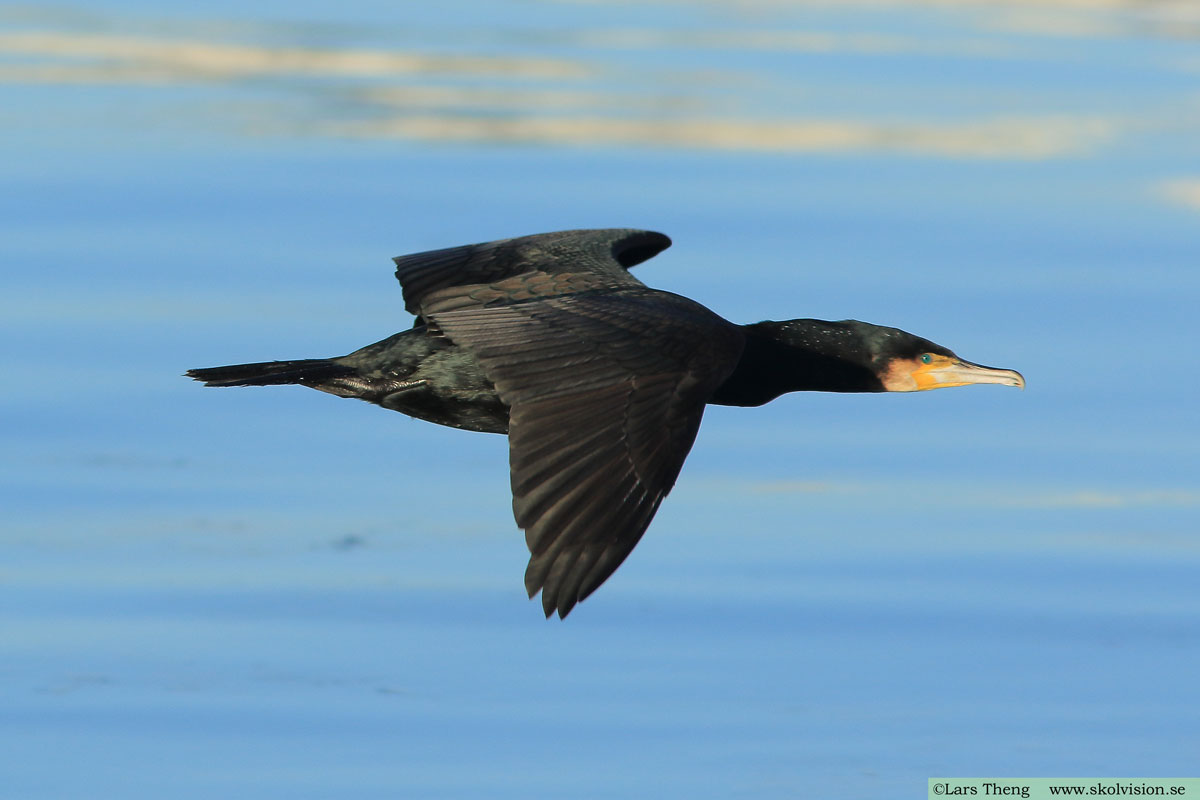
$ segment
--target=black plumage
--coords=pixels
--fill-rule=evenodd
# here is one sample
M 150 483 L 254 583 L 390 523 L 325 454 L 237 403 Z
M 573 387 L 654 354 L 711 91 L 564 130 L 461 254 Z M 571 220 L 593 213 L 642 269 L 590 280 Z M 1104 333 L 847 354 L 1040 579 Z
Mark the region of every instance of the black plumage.
M 531 597 L 541 590 L 544 612 L 564 616 L 608 578 L 641 538 L 663 498 L 670 491 L 695 438 L 707 403 L 753 407 L 789 391 L 901 391 L 980 382 L 1024 384 L 1018 373 L 969 364 L 942 347 L 899 330 L 852 321 L 795 320 L 735 326 L 692 300 L 645 286 L 627 270 L 670 246 L 667 236 L 642 230 L 607 229 L 556 232 L 397 257 L 395 261 L 407 310 L 418 316 L 414 327 L 340 358 L 273 362 L 191 370 L 186 374 L 213 387 L 297 383 L 346 397 L 354 397 L 442 425 L 509 435 L 514 515 L 532 553 L 524 581 Z

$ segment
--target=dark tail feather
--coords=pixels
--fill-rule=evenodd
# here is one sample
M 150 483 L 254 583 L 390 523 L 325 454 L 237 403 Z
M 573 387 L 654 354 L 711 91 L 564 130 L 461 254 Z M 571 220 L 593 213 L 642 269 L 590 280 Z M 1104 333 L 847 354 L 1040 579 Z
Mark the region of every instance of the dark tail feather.
M 337 378 L 350 376 L 356 373 L 353 369 L 325 359 L 304 359 L 300 360 L 266 362 L 187 370 L 186 376 L 204 382 L 206 386 L 224 387 L 235 386 L 254 386 L 296 384 L 315 386 Z

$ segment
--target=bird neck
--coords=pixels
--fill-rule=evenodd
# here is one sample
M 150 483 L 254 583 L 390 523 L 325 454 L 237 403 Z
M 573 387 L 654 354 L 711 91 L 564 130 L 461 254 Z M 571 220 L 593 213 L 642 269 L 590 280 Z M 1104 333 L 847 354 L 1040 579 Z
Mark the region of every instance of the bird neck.
M 763 322 L 741 327 L 745 336 L 745 346 L 738 365 L 709 401 L 714 404 L 736 406 L 759 406 L 783 394 L 797 391 L 878 392 L 886 390 L 872 369 L 861 338 L 852 327 L 844 323 L 802 319 L 783 322 Z

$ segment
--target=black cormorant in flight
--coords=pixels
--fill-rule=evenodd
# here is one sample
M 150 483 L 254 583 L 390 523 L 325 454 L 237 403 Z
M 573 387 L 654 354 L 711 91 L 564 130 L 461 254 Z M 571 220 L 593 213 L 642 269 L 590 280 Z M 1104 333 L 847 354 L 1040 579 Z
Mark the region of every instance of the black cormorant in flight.
M 981 383 L 1024 386 L 1020 373 L 969 363 L 942 346 L 897 329 L 855 321 L 794 320 L 737 326 L 686 297 L 647 287 L 627 271 L 671 245 L 665 234 L 629 229 L 562 231 L 415 254 L 394 258 L 407 310 L 418 316 L 412 328 L 342 357 L 271 362 L 191 370 L 186 374 L 211 386 L 300 384 L 340 396 L 358 398 L 420 419 L 468 430 L 508 434 L 514 515 L 532 553 L 524 579 L 530 597 L 541 591 L 544 613 L 564 616 L 605 581 L 636 545 L 674 482 L 693 443 L 706 405 L 757 406 L 792 391 L 876 392 L 913 391 Z

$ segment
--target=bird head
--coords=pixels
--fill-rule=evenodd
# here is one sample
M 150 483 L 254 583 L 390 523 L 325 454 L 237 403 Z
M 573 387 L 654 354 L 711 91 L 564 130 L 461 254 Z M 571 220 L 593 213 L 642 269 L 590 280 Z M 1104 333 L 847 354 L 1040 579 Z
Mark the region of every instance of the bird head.
M 858 340 L 862 359 L 874 373 L 886 392 L 908 392 L 977 384 L 998 384 L 1025 388 L 1024 376 L 1014 370 L 989 367 L 964 360 L 949 349 L 923 338 L 895 328 L 870 324 L 851 320 L 840 323 Z

